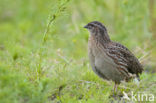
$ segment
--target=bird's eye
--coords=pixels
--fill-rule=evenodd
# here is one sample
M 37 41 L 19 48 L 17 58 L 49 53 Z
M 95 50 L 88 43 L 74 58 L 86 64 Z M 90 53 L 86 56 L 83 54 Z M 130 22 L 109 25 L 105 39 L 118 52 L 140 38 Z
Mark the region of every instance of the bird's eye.
M 93 27 L 92 23 L 90 26 Z
M 93 25 L 89 25 L 89 27 L 91 30 L 94 26 Z

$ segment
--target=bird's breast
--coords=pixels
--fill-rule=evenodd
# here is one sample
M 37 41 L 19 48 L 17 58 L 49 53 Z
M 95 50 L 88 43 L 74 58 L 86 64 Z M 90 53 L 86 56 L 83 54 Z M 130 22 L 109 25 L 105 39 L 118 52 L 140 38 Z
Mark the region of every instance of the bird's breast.
M 99 73 L 104 75 L 106 78 L 111 79 L 114 81 L 118 81 L 117 82 L 121 80 L 122 79 L 124 78 L 121 75 L 120 77 L 120 73 L 117 68 L 117 64 L 113 61 L 113 59 L 108 56 L 106 52 L 107 52 L 107 49 L 103 47 L 104 46 L 99 43 L 95 41 L 93 40 L 95 39 L 90 38 L 88 44 L 89 57 L 92 68 L 95 73 L 99 75 Z M 98 70 L 98 73 L 95 72 Z M 95 69 L 96 67 L 96 71 Z

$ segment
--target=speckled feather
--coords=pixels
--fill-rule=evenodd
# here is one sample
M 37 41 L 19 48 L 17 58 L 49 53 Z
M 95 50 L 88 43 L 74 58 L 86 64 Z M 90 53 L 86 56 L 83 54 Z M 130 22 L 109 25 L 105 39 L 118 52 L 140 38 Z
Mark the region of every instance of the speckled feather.
M 135 74 L 138 78 L 140 73 L 141 74 L 143 70 L 143 68 L 142 66 L 136 57 L 124 46 L 119 43 L 114 42 L 110 40 L 108 33 L 107 35 L 107 30 L 103 24 L 99 22 L 95 21 L 92 22 L 87 24 L 87 26 L 91 26 L 87 28 L 89 28 L 91 34 L 89 40 L 88 44 L 89 48 L 89 57 L 91 65 L 93 70 L 98 76 L 104 78 L 102 79 L 112 80 L 116 82 L 114 83 L 119 83 L 123 80 L 127 80 L 131 78 L 130 76 L 132 76 L 129 74 Z
M 119 43 L 113 42 L 111 42 L 107 49 L 107 53 L 112 59 L 113 57 L 114 62 L 119 65 L 119 68 L 122 68 L 126 71 L 133 74 L 136 74 L 137 76 L 142 73 L 143 69 L 142 65 L 141 65 L 136 57 L 125 47 Z

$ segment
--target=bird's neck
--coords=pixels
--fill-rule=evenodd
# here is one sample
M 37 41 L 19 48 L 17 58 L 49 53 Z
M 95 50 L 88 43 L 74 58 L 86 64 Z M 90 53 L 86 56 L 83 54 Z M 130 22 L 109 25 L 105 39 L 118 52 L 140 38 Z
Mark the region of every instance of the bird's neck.
M 108 36 L 107 31 L 98 31 L 98 33 L 97 31 L 95 35 L 92 35 L 93 37 L 96 41 L 104 46 L 105 46 L 109 43 L 111 42 L 109 35 Z
M 107 33 L 103 33 L 105 34 L 103 35 L 98 36 L 98 38 L 99 42 L 106 43 L 112 42 L 111 41 L 109 35 Z

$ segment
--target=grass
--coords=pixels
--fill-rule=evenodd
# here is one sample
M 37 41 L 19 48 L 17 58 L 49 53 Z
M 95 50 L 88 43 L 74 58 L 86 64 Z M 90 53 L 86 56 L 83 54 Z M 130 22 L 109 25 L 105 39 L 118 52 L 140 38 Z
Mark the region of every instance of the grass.
M 80 2 L 77 0 L 61 0 L 57 1 L 53 0 L 33 0 L 20 0 L 10 1 L 2 0 L 0 6 L 0 80 L 0 103 L 55 103 L 59 102 L 66 103 L 93 103 L 97 102 L 100 103 L 119 102 L 123 102 L 119 96 L 124 91 L 130 95 L 131 91 L 133 91 L 137 94 L 139 92 L 144 92 L 156 96 L 155 85 L 156 87 L 156 79 L 155 58 L 156 54 L 155 41 L 155 35 L 154 31 L 150 31 L 151 25 L 150 13 L 148 0 L 143 1 L 139 0 L 123 0 L 113 1 L 88 0 Z M 112 96 L 114 83 L 105 81 L 96 76 L 93 72 L 88 61 L 87 50 L 88 32 L 82 28 L 85 24 L 94 20 L 102 21 L 106 26 L 108 28 L 109 34 L 112 40 L 122 43 L 127 47 L 139 58 L 140 58 L 145 70 L 141 76 L 139 87 L 135 82 L 123 83 L 118 87 L 118 95 L 115 97 Z

